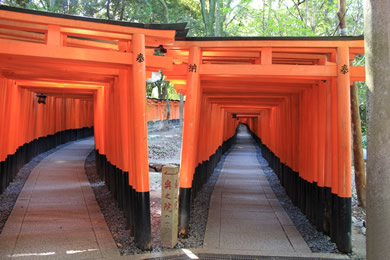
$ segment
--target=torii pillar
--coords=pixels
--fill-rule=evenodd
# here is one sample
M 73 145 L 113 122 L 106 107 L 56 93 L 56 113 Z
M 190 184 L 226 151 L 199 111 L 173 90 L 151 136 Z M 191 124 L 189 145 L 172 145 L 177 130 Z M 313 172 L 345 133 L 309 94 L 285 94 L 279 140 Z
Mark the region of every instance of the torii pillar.
M 382 259 L 390 259 L 390 162 L 389 158 L 390 150 L 390 108 L 389 104 L 390 98 L 390 20 L 388 13 L 390 9 L 390 2 L 387 0 L 367 0 L 364 7 L 365 21 L 365 49 L 367 64 L 366 68 L 367 74 L 367 82 L 369 94 L 368 111 L 368 144 L 367 173 L 367 259 L 371 260 Z
M 180 172 L 180 184 L 179 207 L 179 234 L 182 236 L 187 236 L 189 231 L 190 208 L 191 200 L 191 191 L 193 176 L 195 171 L 197 158 L 197 145 L 199 128 L 200 116 L 201 91 L 200 88 L 200 77 L 199 73 L 201 60 L 201 52 L 199 47 L 195 46 L 190 48 L 188 64 L 187 84 L 186 93 L 186 101 L 184 109 L 184 113 L 185 119 L 183 127 L 183 133 L 182 152 Z

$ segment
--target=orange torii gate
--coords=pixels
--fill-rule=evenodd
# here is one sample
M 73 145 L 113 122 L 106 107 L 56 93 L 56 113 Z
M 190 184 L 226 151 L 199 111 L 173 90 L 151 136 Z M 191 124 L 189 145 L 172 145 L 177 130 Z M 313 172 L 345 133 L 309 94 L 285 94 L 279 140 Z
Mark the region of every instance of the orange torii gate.
M 29 160 L 24 160 L 26 151 L 29 159 L 38 152 L 46 149 L 35 149 L 43 143 L 50 143 L 50 147 L 73 138 L 77 130 L 71 130 L 71 138 L 62 138 L 56 143 L 57 136 L 69 136 L 62 131 L 94 126 L 95 143 L 99 172 L 104 178 L 128 220 L 129 225 L 139 247 L 147 249 L 151 247 L 149 188 L 149 174 L 147 138 L 147 120 L 162 114 L 147 112 L 145 80 L 152 71 L 168 69 L 172 68 L 172 58 L 152 55 L 161 44 L 173 44 L 175 36 L 185 29 L 185 24 L 159 25 L 149 25 L 125 23 L 48 13 L 0 6 L 0 116 L 2 124 L 0 128 L 0 171 L 2 177 L 15 174 L 19 165 Z M 44 93 L 47 97 L 45 106 L 38 105 L 36 94 Z
M 182 41 L 176 41 L 173 47 L 168 47 L 168 55 L 172 56 L 174 64 L 172 71 L 166 72 L 167 78 L 178 85 L 178 90 L 186 94 L 185 117 L 180 175 L 180 232 L 185 235 L 188 231 L 191 199 L 211 173 L 223 150 L 230 146 L 238 122 L 246 123 L 260 146 L 265 157 L 279 177 L 292 201 L 302 210 L 319 230 L 330 235 L 342 252 L 351 252 L 351 158 L 350 99 L 350 85 L 355 81 L 365 81 L 365 68 L 349 66 L 356 54 L 364 54 L 364 43 L 362 37 L 318 37 L 246 38 L 234 37 L 232 38 L 187 38 Z
M 108 21 L 40 12 L 0 6 L 0 114 L 5 123 L 0 129 L 0 147 L 1 176 L 26 152 L 24 146 L 35 146 L 36 139 L 59 135 L 65 130 L 94 126 L 98 169 L 128 220 L 130 228 L 140 248 L 150 248 L 151 237 L 150 226 L 149 187 L 147 141 L 147 121 L 161 114 L 148 114 L 145 84 L 148 73 L 161 70 L 180 92 L 186 95 L 184 128 L 180 175 L 180 234 L 187 235 L 191 200 L 213 171 L 223 152 L 227 150 L 234 140 L 238 122 L 246 123 L 292 199 L 321 231 L 329 234 L 343 252 L 351 251 L 351 175 L 349 87 L 353 81 L 365 80 L 364 67 L 349 66 L 355 55 L 364 53 L 363 37 L 212 38 L 185 38 L 185 24 L 165 25 L 147 25 Z M 34 102 L 35 95 L 40 93 L 47 95 L 47 108 L 43 108 Z M 154 50 L 162 44 L 167 50 L 166 56 L 153 56 Z

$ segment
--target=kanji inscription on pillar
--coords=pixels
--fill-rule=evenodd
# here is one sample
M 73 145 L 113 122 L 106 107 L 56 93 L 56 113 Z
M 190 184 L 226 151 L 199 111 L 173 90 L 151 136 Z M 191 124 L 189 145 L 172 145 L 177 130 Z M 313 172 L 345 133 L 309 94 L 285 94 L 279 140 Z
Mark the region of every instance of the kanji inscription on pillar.
M 348 65 L 344 64 L 341 68 L 340 72 L 345 75 L 346 74 L 349 72 Z
M 161 247 L 172 248 L 177 244 L 178 230 L 178 195 L 179 189 L 178 184 L 178 180 L 179 166 L 167 165 L 162 168 L 162 177 L 161 216 Z
M 197 72 L 197 65 L 195 64 L 190 64 L 188 65 L 189 69 L 189 72 Z

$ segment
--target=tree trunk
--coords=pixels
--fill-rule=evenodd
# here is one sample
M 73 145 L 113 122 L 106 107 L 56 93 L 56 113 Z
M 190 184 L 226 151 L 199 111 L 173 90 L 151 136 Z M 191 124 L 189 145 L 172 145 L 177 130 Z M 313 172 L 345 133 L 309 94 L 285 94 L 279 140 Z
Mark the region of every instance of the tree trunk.
M 221 10 L 223 7 L 223 2 L 222 4 L 221 0 L 217 0 L 216 3 L 216 10 L 215 27 L 215 36 L 222 36 L 222 32 L 223 24 L 221 17 L 222 19 L 222 14 Z
M 169 23 L 169 10 L 167 5 L 165 1 L 166 0 L 159 0 L 162 5 L 164 9 L 165 23 Z
M 216 4 L 218 0 L 209 0 L 209 9 L 207 12 L 205 4 L 205 0 L 200 0 L 201 6 L 201 10 L 203 21 L 205 25 L 205 30 L 206 36 L 215 36 L 215 32 L 216 32 L 215 28 L 216 10 Z
M 209 15 L 207 32 L 207 36 L 215 36 L 215 27 L 216 9 L 216 4 L 218 0 L 209 0 Z
M 157 81 L 155 84 L 157 87 L 158 93 L 158 97 L 159 99 L 163 99 L 164 97 L 163 98 L 163 93 L 161 81 Z
M 364 162 L 362 145 L 361 130 L 361 123 L 359 109 L 358 89 L 357 82 L 355 82 L 351 87 L 350 91 L 351 95 L 351 110 L 353 137 L 353 150 L 355 177 L 355 181 L 359 206 L 366 208 L 366 183 L 365 166 Z
M 164 81 L 162 82 L 163 86 L 163 89 L 166 102 L 166 118 L 164 122 L 164 129 L 168 129 L 169 128 L 170 112 L 171 112 L 170 109 L 169 97 L 168 93 L 169 81 Z
M 339 21 L 339 30 L 340 36 L 347 36 L 348 32 L 347 26 L 346 23 L 345 15 L 346 11 L 346 0 L 340 0 L 339 3 L 339 10 L 337 13 L 337 14 Z
M 110 20 L 111 19 L 110 14 L 110 0 L 107 0 L 106 5 L 106 11 L 107 19 Z
M 184 117 L 184 97 L 181 93 L 180 95 L 180 111 L 179 109 L 180 113 L 180 126 L 181 130 L 183 129 Z
M 389 86 L 390 78 L 390 29 L 390 17 L 387 12 L 390 8 L 390 2 L 387 0 L 366 0 L 364 3 L 364 24 L 366 68 L 366 78 L 368 89 L 368 114 L 367 137 L 368 141 L 367 148 L 367 237 L 367 259 L 371 260 L 382 259 L 390 259 L 390 248 L 389 244 L 390 230 L 389 220 L 390 218 L 390 209 L 389 205 L 390 197 L 390 160 L 388 159 L 390 152 L 390 109 L 389 105 L 390 95 L 390 90 Z
M 265 0 L 263 0 L 262 13 L 262 31 L 264 37 L 265 34 L 265 27 L 266 29 L 265 20 Z
M 208 26 L 209 14 L 206 9 L 205 4 L 205 0 L 200 0 L 201 8 L 201 10 L 203 21 L 205 28 L 205 34 L 207 35 Z
M 122 0 L 121 2 L 122 6 L 121 7 L 120 16 L 119 20 L 122 21 L 124 17 L 125 5 L 126 7 L 125 2 L 125 0 Z

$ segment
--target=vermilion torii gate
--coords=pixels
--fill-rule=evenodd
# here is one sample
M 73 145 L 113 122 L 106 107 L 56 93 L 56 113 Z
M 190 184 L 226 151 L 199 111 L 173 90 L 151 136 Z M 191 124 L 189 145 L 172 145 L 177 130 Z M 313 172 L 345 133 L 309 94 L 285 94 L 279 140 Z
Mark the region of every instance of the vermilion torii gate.
M 342 252 L 351 251 L 351 173 L 349 88 L 353 81 L 364 80 L 364 67 L 354 67 L 349 65 L 354 56 L 364 52 L 362 37 L 301 38 L 182 38 L 185 25 L 141 25 L 22 10 L 1 6 L 0 13 L 0 114 L 5 126 L 0 128 L 0 146 L 1 175 L 9 171 L 16 154 L 35 139 L 53 136 L 65 130 L 94 126 L 98 168 L 124 212 L 139 247 L 150 248 L 151 235 L 150 228 L 149 187 L 147 141 L 147 114 L 145 80 L 150 72 L 161 70 L 180 92 L 186 94 L 185 115 L 180 176 L 180 234 L 187 234 L 191 200 L 213 170 L 221 155 L 232 144 L 239 121 L 246 123 L 262 148 L 265 156 L 280 178 L 291 198 L 320 230 L 331 235 Z M 45 109 L 33 102 L 37 93 L 45 93 L 48 97 Z M 154 49 L 162 44 L 167 50 L 166 56 L 153 56 Z M 26 118 L 35 125 L 32 129 L 27 123 L 19 123 Z
M 356 54 L 364 54 L 362 37 L 301 38 L 292 38 L 188 38 L 183 41 L 177 41 L 168 51 L 175 63 L 172 71 L 166 73 L 168 79 L 180 85 L 178 89 L 186 94 L 185 118 L 180 176 L 180 230 L 183 235 L 187 233 L 190 214 L 191 191 L 195 195 L 200 183 L 205 181 L 214 167 L 221 154 L 221 144 L 228 144 L 239 121 L 247 123 L 253 135 L 261 147 L 266 158 L 276 172 L 290 197 L 302 210 L 319 230 L 329 234 L 343 252 L 351 252 L 351 154 L 350 85 L 355 81 L 363 81 L 365 77 L 364 67 L 349 66 Z
M 172 68 L 172 58 L 152 55 L 155 49 L 162 44 L 173 44 L 176 33 L 184 29 L 185 24 L 161 25 L 149 25 L 113 22 L 95 19 L 60 15 L 0 6 L 0 117 L 2 123 L 0 129 L 0 156 L 2 177 L 15 174 L 16 165 L 26 162 L 24 154 L 36 154 L 36 147 L 49 142 L 51 147 L 70 139 L 74 139 L 73 133 L 84 127 L 94 126 L 95 145 L 98 156 L 99 170 L 122 208 L 139 247 L 149 249 L 151 240 L 149 194 L 149 174 L 147 138 L 147 108 L 145 83 L 147 73 Z M 47 95 L 46 106 L 38 105 L 36 95 L 40 93 Z M 61 138 L 57 142 L 57 136 L 68 136 L 71 131 L 71 138 Z

